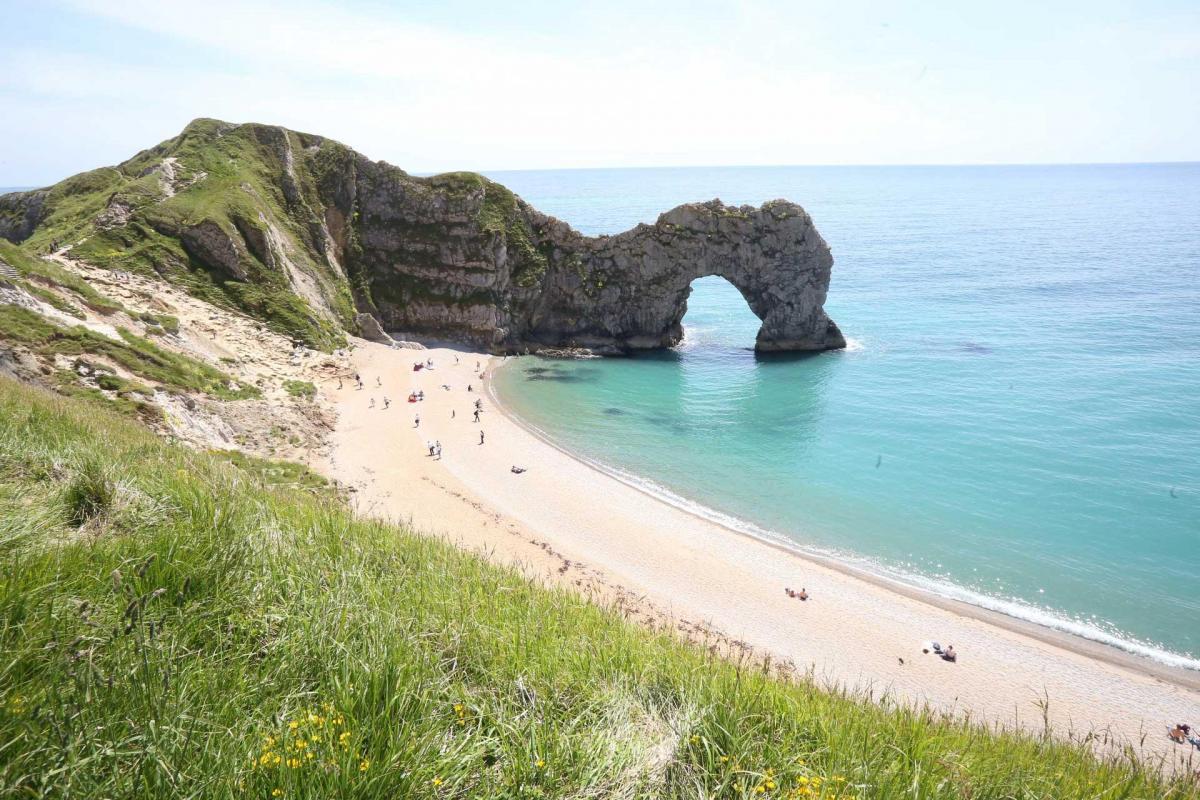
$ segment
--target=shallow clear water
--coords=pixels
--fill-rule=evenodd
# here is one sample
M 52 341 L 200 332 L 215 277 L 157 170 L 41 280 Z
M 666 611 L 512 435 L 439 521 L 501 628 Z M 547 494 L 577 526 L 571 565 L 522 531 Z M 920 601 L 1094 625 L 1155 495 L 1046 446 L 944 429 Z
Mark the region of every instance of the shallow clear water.
M 1060 167 L 751 168 L 510 172 L 493 174 L 539 208 L 590 234 L 617 232 L 684 201 L 710 199 L 753 203 L 784 196 L 806 206 L 837 259 L 827 309 L 853 343 L 847 351 L 802 358 L 757 358 L 751 349 L 758 323 L 737 291 L 718 277 L 696 281 L 685 320 L 686 342 L 675 351 L 630 359 L 559 361 L 517 359 L 498 374 L 498 390 L 520 416 L 574 450 L 671 493 L 806 547 L 833 553 L 950 594 L 1179 663 L 1200 652 L 1200 164 Z

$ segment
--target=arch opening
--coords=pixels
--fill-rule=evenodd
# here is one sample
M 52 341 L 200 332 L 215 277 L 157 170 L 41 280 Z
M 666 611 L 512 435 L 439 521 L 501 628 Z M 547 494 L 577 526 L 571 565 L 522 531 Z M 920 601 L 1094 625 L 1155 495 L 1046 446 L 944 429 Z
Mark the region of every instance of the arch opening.
M 695 278 L 688 286 L 688 295 L 683 304 L 683 315 L 680 321 L 683 335 L 677 348 L 684 349 L 706 346 L 722 348 L 753 349 L 762 321 L 754 312 L 742 291 L 727 279 L 717 274 Z

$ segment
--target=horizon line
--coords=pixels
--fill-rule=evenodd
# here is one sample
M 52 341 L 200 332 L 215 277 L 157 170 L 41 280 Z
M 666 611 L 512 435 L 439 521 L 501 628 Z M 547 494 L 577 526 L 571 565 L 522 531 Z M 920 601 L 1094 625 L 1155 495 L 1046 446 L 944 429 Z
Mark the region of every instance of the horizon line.
M 417 177 L 427 177 L 456 172 L 473 172 L 479 174 L 498 173 L 633 170 L 679 170 L 702 169 L 726 170 L 733 169 L 817 169 L 840 168 L 977 168 L 1020 167 L 1148 166 L 1179 166 L 1200 165 L 1200 159 L 1193 160 L 1139 161 L 1019 162 L 930 163 L 847 163 L 825 164 L 695 164 L 673 165 L 598 166 L 556 167 L 521 167 L 427 170 L 421 169 L 411 170 L 391 164 Z M 82 173 L 77 172 L 50 182 L 24 185 L 17 184 L 7 185 L 0 182 L 0 188 L 9 191 L 28 191 L 51 187 L 66 179 Z M 94 169 L 117 165 L 102 165 Z M 384 163 L 392 164 L 385 159 L 380 159 Z

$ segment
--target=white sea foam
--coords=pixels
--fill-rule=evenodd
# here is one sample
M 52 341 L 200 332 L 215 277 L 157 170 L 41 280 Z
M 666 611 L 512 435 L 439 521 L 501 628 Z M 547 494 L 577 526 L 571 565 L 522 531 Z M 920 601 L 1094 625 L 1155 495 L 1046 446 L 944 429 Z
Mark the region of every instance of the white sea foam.
M 550 445 L 627 485 L 680 509 L 730 529 L 807 557 L 835 563 L 885 581 L 1002 614 L 1012 618 L 1095 642 L 1172 667 L 1200 671 L 1200 660 L 1166 650 L 1153 644 L 1140 641 L 1020 600 L 984 594 L 948 581 L 905 571 L 856 554 L 800 544 L 783 534 L 716 510 L 681 495 L 654 481 L 566 449 L 558 444 L 544 431 L 517 417 L 522 425 Z
M 865 349 L 865 345 L 862 340 L 847 336 L 845 337 L 846 341 L 845 352 L 859 352 Z

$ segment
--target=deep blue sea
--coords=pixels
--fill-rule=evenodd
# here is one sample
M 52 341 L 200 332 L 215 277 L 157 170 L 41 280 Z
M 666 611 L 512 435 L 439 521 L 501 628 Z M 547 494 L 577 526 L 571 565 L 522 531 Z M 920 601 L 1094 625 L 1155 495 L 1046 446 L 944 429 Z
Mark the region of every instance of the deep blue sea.
M 781 196 L 803 204 L 832 248 L 836 261 L 826 308 L 852 342 L 849 349 L 813 357 L 760 359 L 751 351 L 758 322 L 738 292 L 721 278 L 700 279 L 693 286 L 682 345 L 673 351 L 627 359 L 560 360 L 511 359 L 496 381 L 506 404 L 553 439 L 676 500 L 731 518 L 741 528 L 844 559 L 907 582 L 1171 662 L 1200 668 L 1200 174 L 1200 164 L 1081 166 L 712 168 L 509 172 L 491 174 L 538 207 L 589 234 L 616 233 L 682 202 L 712 199 L 753 204 Z

